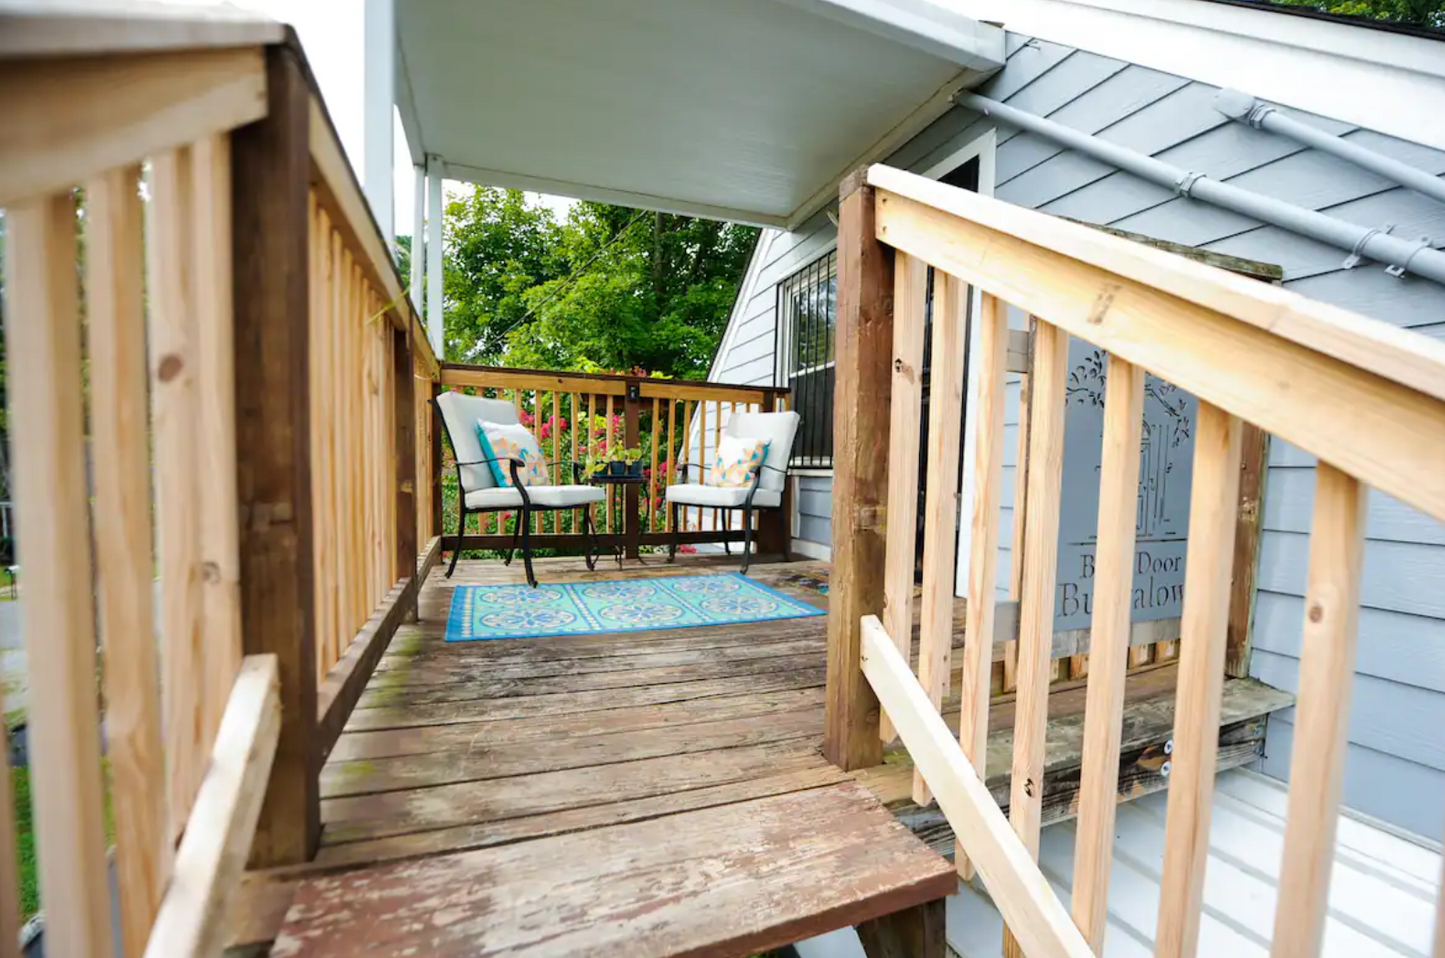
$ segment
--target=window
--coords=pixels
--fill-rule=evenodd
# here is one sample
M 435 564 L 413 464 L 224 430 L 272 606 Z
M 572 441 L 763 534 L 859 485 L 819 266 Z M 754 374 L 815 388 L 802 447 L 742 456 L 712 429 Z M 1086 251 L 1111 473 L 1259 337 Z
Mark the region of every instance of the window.
M 791 407 L 801 415 L 801 422 L 790 465 L 795 468 L 831 468 L 833 441 L 833 397 L 835 377 L 834 335 L 836 316 L 836 254 L 830 252 L 777 285 L 779 384 L 791 389 Z

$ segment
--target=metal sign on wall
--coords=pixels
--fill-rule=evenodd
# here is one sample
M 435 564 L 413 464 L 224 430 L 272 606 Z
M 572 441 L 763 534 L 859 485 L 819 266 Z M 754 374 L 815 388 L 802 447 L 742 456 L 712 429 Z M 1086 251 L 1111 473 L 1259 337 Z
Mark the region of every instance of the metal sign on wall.
M 1139 486 L 1136 513 L 1132 621 L 1179 617 L 1182 609 L 1197 401 L 1193 396 L 1151 375 L 1146 378 Z M 1056 630 L 1084 628 L 1090 624 L 1093 601 L 1107 353 L 1083 340 L 1072 339 L 1070 347 L 1056 595 Z

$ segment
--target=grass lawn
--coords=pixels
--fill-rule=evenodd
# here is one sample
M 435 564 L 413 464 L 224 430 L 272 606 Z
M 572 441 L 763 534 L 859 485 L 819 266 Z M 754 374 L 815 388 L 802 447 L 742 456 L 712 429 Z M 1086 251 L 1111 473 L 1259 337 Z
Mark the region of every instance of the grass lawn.
M 22 921 L 33 916 L 38 907 L 38 894 L 35 847 L 29 773 L 27 768 L 13 768 L 11 773 L 16 809 L 16 824 L 18 835 L 20 902 Z

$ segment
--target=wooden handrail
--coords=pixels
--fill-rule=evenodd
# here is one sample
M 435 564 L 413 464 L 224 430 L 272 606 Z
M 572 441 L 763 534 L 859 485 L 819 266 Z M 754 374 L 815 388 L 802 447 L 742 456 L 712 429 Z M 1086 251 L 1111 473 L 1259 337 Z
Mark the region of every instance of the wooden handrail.
M 474 365 L 447 362 L 440 364 L 440 383 L 444 386 L 511 388 L 575 391 L 603 395 L 624 396 L 629 383 L 638 383 L 643 398 L 666 398 L 689 399 L 722 397 L 740 402 L 760 402 L 770 397 L 786 396 L 790 391 L 783 387 L 746 385 L 651 377 Z
M 230 897 L 242 874 L 260 812 L 280 732 L 281 714 L 277 657 L 273 655 L 249 656 L 242 662 L 226 704 L 208 765 L 176 856 L 175 867 L 144 953 L 149 958 L 201 958 L 219 953 L 224 945 L 223 935 Z
M 351 165 L 347 159 L 314 78 L 307 72 L 312 88 L 309 137 L 313 187 L 318 199 L 371 283 L 378 291 L 382 300 L 381 309 L 387 313 L 396 327 L 408 333 L 417 361 L 435 381 L 440 367 L 421 320 L 404 288 L 402 279 L 388 250 L 391 238 L 382 236 Z
M 646 446 L 653 480 L 645 493 L 636 486 L 626 488 L 620 513 L 610 496 L 598 509 L 597 523 L 605 544 L 621 544 L 632 557 L 642 548 L 670 540 L 675 515 L 663 502 L 663 491 L 682 464 L 695 465 L 704 462 L 707 448 L 716 446 L 726 418 L 735 412 L 778 410 L 786 401 L 787 389 L 611 374 L 600 374 L 442 363 L 438 388 L 471 390 L 511 399 L 521 416 L 535 415 L 542 443 L 556 430 L 550 460 L 585 460 L 590 445 L 600 458 L 620 457 L 623 449 Z M 739 541 L 743 533 L 729 511 L 687 506 L 676 516 L 682 543 Z M 581 549 L 581 510 L 533 517 L 532 541 L 537 547 Z M 483 536 L 466 536 L 461 544 L 448 520 L 439 531 L 447 548 L 488 549 L 507 548 L 506 517 L 481 516 Z M 785 521 L 790 502 L 785 490 L 783 509 L 756 518 L 760 550 L 773 552 L 785 549 Z M 436 457 L 429 496 L 441 502 L 440 458 Z M 554 465 L 554 482 L 567 482 L 562 465 Z M 593 425 L 579 430 L 578 413 L 591 418 Z M 609 424 L 599 428 L 596 416 Z
M 877 409 L 850 402 L 844 375 L 873 379 L 887 372 L 887 356 L 850 354 L 850 342 L 888 332 L 896 345 L 910 339 L 896 324 L 922 322 L 907 294 L 896 317 L 886 307 L 888 249 L 910 273 L 919 262 L 941 271 L 941 290 L 965 281 L 982 295 L 976 446 L 960 745 L 946 732 L 930 698 L 938 650 L 923 634 L 918 680 L 907 671 L 908 634 L 892 635 L 874 615 L 882 603 L 858 584 L 886 580 L 873 508 L 886 485 L 890 504 L 918 494 L 916 470 L 893 467 L 880 483 L 870 471 L 877 449 L 839 440 L 835 514 L 835 590 L 854 582 L 853 596 L 830 609 L 828 749 L 838 762 L 866 765 L 878 731 L 872 699 L 881 703 L 957 835 L 960 867 L 976 866 L 1006 921 L 1005 954 L 1038 958 L 1094 954 L 1102 949 L 1118 787 L 1123 690 L 1131 637 L 1144 623 L 1131 623 L 1141 422 L 1146 371 L 1197 396 L 1176 714 L 1156 947 L 1165 958 L 1191 958 L 1196 951 L 1218 738 L 1246 423 L 1319 456 L 1292 778 L 1313 786 L 1290 790 L 1274 954 L 1314 956 L 1321 940 L 1342 779 L 1358 614 L 1366 487 L 1371 485 L 1445 521 L 1445 347 L 1424 337 L 1096 230 L 884 167 L 872 167 L 846 185 L 840 228 L 838 409 L 858 407 L 853 427 L 884 433 Z M 1051 660 L 1057 656 L 1054 598 L 1069 336 L 1108 351 L 1102 465 L 1075 869 L 1072 922 L 1036 867 Z M 1004 303 L 1027 310 L 1034 329 L 1028 391 L 1026 522 L 1015 552 L 1023 568 L 1017 608 L 997 600 L 993 575 L 1002 466 L 1002 383 L 1008 372 Z M 967 757 L 981 761 L 988 709 L 985 663 L 1013 627 L 1018 637 L 1018 683 L 1008 828 Z M 935 482 L 929 479 L 924 533 L 953 532 L 947 509 L 934 509 Z M 912 558 L 912 527 L 887 530 L 889 564 Z M 934 423 L 929 448 L 955 440 Z M 891 461 L 917 434 L 893 437 Z M 943 397 L 959 382 L 933 383 Z
M 877 240 L 916 256 L 1127 360 L 1327 461 L 1438 519 L 1445 518 L 1445 443 L 1421 444 L 1420 437 L 1445 434 L 1445 345 L 1420 335 L 1115 237 L 896 170 L 874 166 L 867 177 L 879 190 Z

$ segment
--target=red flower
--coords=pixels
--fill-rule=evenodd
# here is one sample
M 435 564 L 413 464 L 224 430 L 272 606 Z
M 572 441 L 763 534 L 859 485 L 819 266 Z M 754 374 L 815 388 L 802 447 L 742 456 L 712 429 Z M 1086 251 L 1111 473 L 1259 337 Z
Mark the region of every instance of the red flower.
M 521 410 L 519 416 L 519 420 L 522 425 L 530 427 L 534 424 L 535 420 L 532 414 L 525 410 Z

